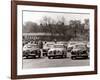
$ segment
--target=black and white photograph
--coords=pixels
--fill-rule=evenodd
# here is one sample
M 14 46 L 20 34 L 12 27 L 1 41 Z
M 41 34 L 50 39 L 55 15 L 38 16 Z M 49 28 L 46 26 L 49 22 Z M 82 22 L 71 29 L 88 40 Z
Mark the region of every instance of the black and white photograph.
M 88 5 L 68 4 L 53 3 L 33 2 L 24 2 L 16 1 L 12 3 L 12 30 L 11 28 L 12 34 L 12 50 L 11 59 L 12 63 L 11 74 L 12 78 L 21 78 L 19 79 L 26 78 L 32 78 L 47 77 L 66 76 L 75 75 L 96 74 L 97 72 L 97 32 L 97 15 L 96 17 L 97 11 L 97 7 L 92 5 Z
M 59 12 L 45 11 L 23 10 L 22 13 L 22 20 L 23 24 L 22 29 L 22 44 L 23 48 L 22 53 L 23 51 L 22 57 L 23 69 L 37 68 L 41 68 L 58 67 L 64 67 L 83 66 L 88 66 L 90 65 L 90 61 L 89 57 L 90 53 L 90 15 L 89 13 L 84 13 L 66 12 Z

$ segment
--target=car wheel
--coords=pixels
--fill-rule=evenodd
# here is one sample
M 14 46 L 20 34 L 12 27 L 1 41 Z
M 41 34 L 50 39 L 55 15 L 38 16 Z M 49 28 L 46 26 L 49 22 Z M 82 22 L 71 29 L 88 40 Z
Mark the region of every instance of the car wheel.
M 67 55 L 64 55 L 64 58 L 67 58 Z
M 41 54 L 38 54 L 38 58 L 42 57 L 41 56 Z
M 48 56 L 49 59 L 52 59 L 54 57 Z
M 26 56 L 26 59 L 30 58 L 28 57 L 30 56 Z
M 72 56 L 71 59 L 74 60 L 77 58 L 74 56 Z

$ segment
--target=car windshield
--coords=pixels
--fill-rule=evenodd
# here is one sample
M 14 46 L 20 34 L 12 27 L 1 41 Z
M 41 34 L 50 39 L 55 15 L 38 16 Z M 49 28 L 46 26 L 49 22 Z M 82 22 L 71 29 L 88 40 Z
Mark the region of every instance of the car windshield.
M 47 47 L 50 47 L 54 44 L 47 44 Z
M 38 45 L 29 45 L 26 47 L 30 48 L 35 47 L 33 48 L 38 48 Z
M 76 44 L 75 49 L 85 49 L 87 48 L 83 45 L 77 45 Z
M 77 43 L 75 43 L 70 43 L 70 45 L 73 45 Z
M 54 48 L 64 48 L 64 46 L 62 45 L 54 45 Z

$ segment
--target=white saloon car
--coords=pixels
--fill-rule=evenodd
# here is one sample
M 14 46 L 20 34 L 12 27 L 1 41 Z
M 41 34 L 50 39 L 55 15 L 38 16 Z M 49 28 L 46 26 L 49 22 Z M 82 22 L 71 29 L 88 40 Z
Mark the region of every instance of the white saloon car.
M 54 44 L 52 48 L 48 50 L 48 57 L 49 59 L 53 58 L 57 58 L 59 57 L 62 58 L 60 57 L 66 58 L 67 56 L 67 52 L 66 47 L 62 44 Z
M 23 48 L 23 56 L 27 58 L 30 57 L 38 57 L 38 59 L 41 55 L 41 52 L 38 45 L 36 44 L 26 44 Z

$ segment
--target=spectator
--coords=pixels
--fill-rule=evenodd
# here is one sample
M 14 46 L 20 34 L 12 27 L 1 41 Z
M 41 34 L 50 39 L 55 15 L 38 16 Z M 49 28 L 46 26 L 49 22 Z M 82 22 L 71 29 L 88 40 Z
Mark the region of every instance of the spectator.
M 40 41 L 38 41 L 38 43 L 41 53 L 41 57 L 43 57 L 43 49 L 42 51 L 43 47 L 43 43 L 40 39 Z
M 54 39 L 54 42 L 57 43 L 57 41 L 58 40 Z
M 40 49 L 44 48 L 43 47 L 43 42 L 40 40 L 38 43 Z

